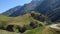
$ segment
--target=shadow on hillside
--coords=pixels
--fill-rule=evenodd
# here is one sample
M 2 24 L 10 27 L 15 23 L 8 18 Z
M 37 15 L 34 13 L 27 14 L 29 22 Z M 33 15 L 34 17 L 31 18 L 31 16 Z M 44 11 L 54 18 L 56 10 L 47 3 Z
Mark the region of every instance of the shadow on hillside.
M 21 32 L 22 33 L 26 31 L 26 28 L 24 27 L 20 27 L 17 25 L 8 25 L 6 29 L 7 31 L 14 32 L 17 30 L 17 32 Z
M 10 25 L 12 24 L 8 25 L 5 29 L 4 27 L 0 28 L 1 29 L 12 32 L 15 32 L 20 33 L 18 32 L 23 33 L 27 30 L 30 30 L 35 28 L 43 26 L 43 25 L 36 22 L 32 22 L 28 25 L 25 25 L 22 27 L 18 25 Z
M 6 29 L 8 31 L 9 31 L 13 32 L 14 30 L 13 29 L 14 25 L 8 25 Z

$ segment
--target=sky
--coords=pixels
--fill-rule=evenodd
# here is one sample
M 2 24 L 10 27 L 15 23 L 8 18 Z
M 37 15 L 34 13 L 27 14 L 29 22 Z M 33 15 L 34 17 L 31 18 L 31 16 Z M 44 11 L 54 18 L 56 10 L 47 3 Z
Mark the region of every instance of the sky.
M 33 0 L 0 0 L 0 13 L 2 13 L 14 7 L 19 5 L 23 5 L 32 1 Z

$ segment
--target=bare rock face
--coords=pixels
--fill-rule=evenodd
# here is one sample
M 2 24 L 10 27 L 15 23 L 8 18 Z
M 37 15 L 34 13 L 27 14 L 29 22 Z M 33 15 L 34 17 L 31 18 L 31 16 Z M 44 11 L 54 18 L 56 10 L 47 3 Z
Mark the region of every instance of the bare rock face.
M 55 21 L 60 20 L 60 13 L 59 15 L 60 11 L 60 0 L 45 0 L 37 7 L 37 11 L 41 13 L 42 14 L 43 14 L 48 17 L 48 18 L 54 22 Z

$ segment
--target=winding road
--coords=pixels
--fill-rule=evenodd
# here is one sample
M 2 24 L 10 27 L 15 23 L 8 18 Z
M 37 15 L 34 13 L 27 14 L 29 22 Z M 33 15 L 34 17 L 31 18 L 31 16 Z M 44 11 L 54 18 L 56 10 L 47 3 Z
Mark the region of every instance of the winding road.
M 53 24 L 48 26 L 51 28 L 60 30 L 60 27 L 56 26 L 59 24 Z

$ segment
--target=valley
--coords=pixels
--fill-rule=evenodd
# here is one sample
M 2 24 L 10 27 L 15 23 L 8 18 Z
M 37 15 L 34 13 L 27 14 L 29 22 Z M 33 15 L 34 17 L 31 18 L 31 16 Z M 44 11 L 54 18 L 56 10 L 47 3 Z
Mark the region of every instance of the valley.
M 60 34 L 60 0 L 33 0 L 29 3 L 25 4 L 21 6 L 20 5 L 12 8 L 0 14 L 0 34 Z

